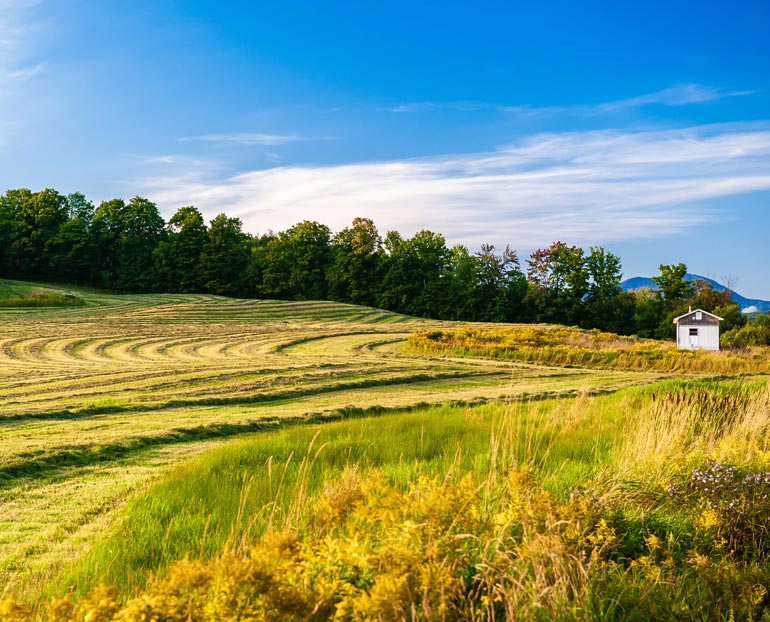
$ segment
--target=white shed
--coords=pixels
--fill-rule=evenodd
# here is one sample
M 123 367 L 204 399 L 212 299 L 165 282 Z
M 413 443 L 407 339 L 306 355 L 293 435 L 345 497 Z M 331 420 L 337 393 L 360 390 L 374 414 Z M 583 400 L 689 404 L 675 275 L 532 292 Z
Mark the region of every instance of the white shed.
M 687 349 L 694 350 L 698 349 L 713 350 L 719 350 L 719 324 L 723 318 L 697 308 L 672 320 L 677 325 L 677 346 L 681 349 Z

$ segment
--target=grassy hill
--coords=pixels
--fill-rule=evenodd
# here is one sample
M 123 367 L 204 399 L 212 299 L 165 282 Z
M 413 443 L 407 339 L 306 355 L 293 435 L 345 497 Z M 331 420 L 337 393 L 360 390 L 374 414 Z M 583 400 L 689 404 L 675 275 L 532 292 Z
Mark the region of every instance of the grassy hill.
M 662 566 L 662 549 L 649 550 L 648 536 L 681 538 L 665 550 L 685 566 L 689 548 L 717 564 L 719 539 L 730 535 L 724 526 L 706 533 L 660 495 L 671 482 L 686 484 L 692 471 L 709 459 L 720 459 L 755 474 L 766 467 L 767 391 L 763 380 L 734 380 L 695 365 L 686 371 L 642 366 L 566 366 L 488 356 L 486 352 L 417 348 L 410 334 L 449 334 L 464 327 L 336 303 L 235 300 L 210 296 L 117 296 L 78 291 L 83 307 L 0 309 L 0 580 L 4 595 L 35 603 L 41 594 L 85 593 L 103 580 L 116 585 L 120 602 L 144 589 L 172 590 L 162 581 L 182 581 L 176 558 L 201 557 L 195 577 L 214 576 L 228 559 L 252 560 L 252 546 L 280 546 L 259 539 L 267 530 L 293 535 L 298 562 L 330 578 L 335 568 L 322 565 L 315 546 L 326 536 L 369 543 L 363 526 L 379 498 L 394 503 L 394 515 L 372 521 L 396 530 L 421 522 L 409 499 L 467 496 L 472 520 L 466 524 L 463 505 L 446 507 L 451 532 L 484 544 L 462 563 L 436 552 L 425 532 L 391 569 L 395 576 L 410 576 L 400 564 L 432 545 L 436 564 L 466 564 L 467 582 L 496 559 L 482 557 L 485 547 L 525 520 L 514 508 L 537 497 L 530 542 L 517 526 L 513 546 L 569 535 L 540 529 L 553 520 L 564 526 L 579 518 L 584 541 L 567 556 L 598 555 L 605 567 L 613 560 L 620 577 L 643 556 L 657 555 L 653 570 L 689 577 L 679 566 Z M 373 572 L 382 537 L 361 553 L 363 579 L 333 584 L 349 590 L 349 606 L 377 612 L 370 598 L 386 584 Z M 523 595 L 494 583 L 493 573 L 478 585 L 479 620 Z M 587 516 L 569 514 L 577 490 L 599 503 Z M 521 612 L 577 601 L 569 589 L 562 598 L 538 604 L 533 591 Z M 382 594 L 406 607 L 420 580 Z M 579 584 L 585 608 L 604 573 Z M 443 607 L 456 608 L 457 575 L 450 575 Z M 602 526 L 613 529 L 616 545 L 598 546 Z M 319 597 L 309 579 L 299 581 L 309 590 L 295 604 Z M 276 568 L 272 581 L 281 586 L 287 569 Z M 210 577 L 187 595 L 214 585 Z M 734 557 L 746 548 L 745 532 Z M 568 589 L 554 577 L 553 589 Z M 160 577 L 144 588 L 153 571 Z M 396 500 L 411 490 L 421 494 Z M 343 602 L 332 594 L 326 604 Z

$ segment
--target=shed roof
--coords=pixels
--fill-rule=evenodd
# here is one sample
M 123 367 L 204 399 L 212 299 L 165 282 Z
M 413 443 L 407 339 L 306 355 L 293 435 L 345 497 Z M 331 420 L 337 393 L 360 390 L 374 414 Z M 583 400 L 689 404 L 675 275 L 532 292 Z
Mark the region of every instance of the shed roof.
M 698 312 L 709 316 L 719 321 L 723 321 L 725 319 L 712 313 L 705 311 L 701 309 L 694 309 L 696 310 L 691 310 L 684 314 L 677 317 L 673 319 L 673 323 L 678 324 L 681 319 L 686 318 L 693 315 Z

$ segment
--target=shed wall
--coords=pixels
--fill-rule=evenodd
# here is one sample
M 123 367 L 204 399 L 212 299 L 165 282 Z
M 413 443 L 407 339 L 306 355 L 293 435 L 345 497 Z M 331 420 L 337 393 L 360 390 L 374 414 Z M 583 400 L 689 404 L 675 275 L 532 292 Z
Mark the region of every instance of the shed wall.
M 682 325 L 680 322 L 677 326 L 677 344 L 679 348 L 686 349 L 692 349 L 719 350 L 719 325 L 700 325 L 696 326 L 690 325 Z M 690 328 L 697 328 L 697 336 L 690 336 Z

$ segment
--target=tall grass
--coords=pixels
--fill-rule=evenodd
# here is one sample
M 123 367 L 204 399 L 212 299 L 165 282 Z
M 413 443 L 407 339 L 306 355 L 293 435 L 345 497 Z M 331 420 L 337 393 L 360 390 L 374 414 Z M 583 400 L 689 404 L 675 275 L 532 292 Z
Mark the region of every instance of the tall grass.
M 758 380 L 750 383 L 725 382 L 720 384 L 699 382 L 687 383 L 667 383 L 642 390 L 634 415 L 626 420 L 615 456 L 618 472 L 664 483 L 677 472 L 688 469 L 707 459 L 726 461 L 750 468 L 763 469 L 770 466 L 770 385 L 767 381 Z
M 474 472 L 504 474 L 516 465 L 536 469 L 544 474 L 544 482 L 557 494 L 563 494 L 577 482 L 588 478 L 610 452 L 621 400 L 613 395 L 583 399 L 592 403 L 563 399 L 467 407 L 442 406 L 419 411 L 284 430 L 252 436 L 210 452 L 175 471 L 130 504 L 114 536 L 102 542 L 66 574 L 59 586 L 83 592 L 93 586 L 95 576 L 119 587 L 121 595 L 130 594 L 153 573 L 186 554 L 208 557 L 228 543 L 250 541 L 268 529 L 302 528 L 307 518 L 308 500 L 351 470 L 363 474 L 379 468 L 403 491 L 419 476 L 446 476 L 452 473 Z
M 445 324 L 406 318 L 382 311 L 332 303 L 233 300 L 219 297 L 191 295 L 150 295 L 120 296 L 73 290 L 88 303 L 83 307 L 60 309 L 0 309 L 0 488 L 0 590 L 20 594 L 57 572 L 65 561 L 83 551 L 125 500 L 126 491 L 143 488 L 154 477 L 206 448 L 212 441 L 272 429 L 288 422 L 317 422 L 449 402 L 466 404 L 500 400 L 508 396 L 543 397 L 602 391 L 654 381 L 660 374 L 531 368 L 503 361 L 447 360 L 410 353 L 402 346 L 408 334 L 417 329 Z M 15 296 L 44 294 L 53 288 L 13 282 Z M 163 547 L 165 530 L 148 547 L 156 556 Z M 304 454 L 296 447 L 296 461 Z
M 141 569 L 134 568 L 133 599 L 121 604 L 126 595 L 99 589 L 80 602 L 58 601 L 55 607 L 101 619 L 141 620 L 184 612 L 185 619 L 213 620 L 235 615 L 252 619 L 363 620 L 685 620 L 759 619 L 770 614 L 765 586 L 770 580 L 768 540 L 770 500 L 741 492 L 742 481 L 751 482 L 752 492 L 770 490 L 766 434 L 769 417 L 768 386 L 671 382 L 650 388 L 628 390 L 619 395 L 470 409 L 443 409 L 271 434 L 216 450 L 149 490 L 132 508 L 121 528 L 135 540 L 134 529 L 157 529 L 149 542 L 163 543 L 165 557 L 173 557 L 183 500 L 206 486 L 206 472 L 213 482 L 210 499 L 225 506 L 226 513 L 215 517 L 214 506 L 199 514 L 196 535 L 189 531 L 186 555 L 206 558 L 200 537 L 219 531 L 219 544 L 211 547 L 210 559 L 177 562 L 142 589 Z M 635 456 L 644 467 L 669 475 L 686 495 L 655 495 L 656 481 L 645 492 L 630 476 Z M 712 505 L 714 497 L 698 478 L 729 474 L 722 485 L 748 513 L 737 517 Z M 739 468 L 712 462 L 692 470 L 686 465 L 727 447 L 735 458 L 752 449 Z M 558 470 L 569 457 L 583 461 L 579 475 Z M 102 557 L 101 564 L 116 566 L 118 558 Z M 620 431 L 626 436 L 612 446 Z M 116 538 L 100 546 L 116 546 Z
M 465 328 L 422 331 L 411 335 L 408 341 L 410 347 L 419 352 L 459 356 L 475 356 L 522 361 L 547 365 L 572 366 L 606 369 L 654 370 L 732 374 L 738 373 L 749 374 L 770 372 L 770 350 L 758 348 L 751 352 L 712 352 L 679 350 L 674 343 L 633 337 L 624 337 L 594 329 L 589 331 L 569 327 L 552 325 L 518 325 L 499 328 Z

